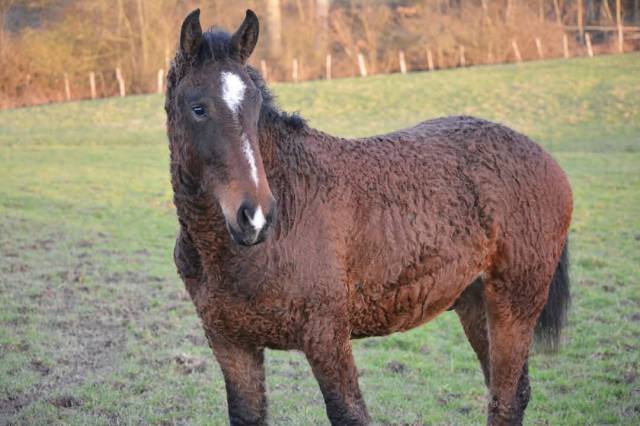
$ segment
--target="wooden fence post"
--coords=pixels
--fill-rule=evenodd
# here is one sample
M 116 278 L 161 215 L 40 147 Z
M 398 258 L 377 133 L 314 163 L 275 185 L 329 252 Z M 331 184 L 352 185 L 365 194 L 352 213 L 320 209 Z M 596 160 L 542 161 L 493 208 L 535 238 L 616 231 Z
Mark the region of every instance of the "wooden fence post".
M 297 83 L 299 80 L 299 67 L 297 58 L 294 58 L 292 62 L 292 75 L 293 81 Z
M 120 67 L 116 67 L 115 71 L 116 73 L 116 78 L 118 83 L 119 89 L 119 93 L 121 97 L 125 97 L 126 95 L 125 88 L 125 84 Z
M 362 53 L 358 53 L 357 57 L 358 61 L 358 65 L 361 77 L 365 77 L 368 75 L 365 62 L 364 56 Z
M 404 51 L 400 51 L 399 54 L 399 60 L 400 70 L 402 74 L 406 74 L 407 73 L 407 69 L 405 60 L 405 56 Z
M 64 81 L 65 97 L 67 101 L 70 101 L 71 99 L 70 82 L 69 84 L 68 74 L 66 73 L 64 73 Z
M 543 60 L 544 58 L 544 53 L 541 40 L 538 36 L 537 38 L 536 36 L 535 41 L 538 54 L 540 60 Z
M 89 73 L 89 79 L 90 85 L 91 99 L 95 99 L 96 97 L 96 89 L 95 78 L 95 74 L 93 71 Z
M 263 58 L 260 62 L 261 67 L 261 71 L 263 79 L 266 81 L 268 80 L 268 71 L 266 62 Z
M 164 91 L 164 83 L 164 70 L 161 68 L 160 68 L 157 73 L 157 93 L 162 94 Z
M 466 65 L 465 50 L 464 46 L 460 45 L 459 46 L 460 65 L 461 67 L 465 67 Z
M 517 62 L 520 63 L 522 62 L 522 59 L 517 42 L 515 39 L 512 39 L 511 43 L 514 51 L 515 57 Z
M 585 38 L 588 54 L 591 58 L 594 56 L 590 34 L 589 32 L 585 33 Z
M 325 75 L 327 80 L 331 80 L 332 78 L 332 58 L 331 54 L 327 54 L 326 56 L 325 65 Z
M 433 56 L 432 52 L 430 48 L 428 48 L 427 51 L 427 59 L 428 67 L 429 71 L 434 71 L 435 67 L 434 66 Z
M 564 58 L 567 59 L 570 57 L 569 50 L 568 38 L 566 34 L 567 33 L 563 34 L 563 42 Z

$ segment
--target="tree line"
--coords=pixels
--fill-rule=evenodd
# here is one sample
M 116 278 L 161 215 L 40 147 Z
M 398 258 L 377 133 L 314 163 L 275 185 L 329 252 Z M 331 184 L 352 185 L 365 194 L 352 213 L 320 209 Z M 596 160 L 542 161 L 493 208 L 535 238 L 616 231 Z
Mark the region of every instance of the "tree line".
M 0 0 L 0 108 L 97 96 L 112 96 L 119 93 L 149 93 L 161 88 L 159 84 L 174 54 L 182 18 L 192 9 L 200 6 L 203 23 L 233 30 L 241 22 L 246 8 L 254 9 L 261 19 L 261 39 L 251 64 L 262 70 L 270 81 L 301 80 L 326 78 L 329 71 L 334 78 L 361 74 L 363 64 L 369 74 L 502 62 L 543 57 L 560 57 L 569 49 L 576 54 L 585 54 L 587 36 L 590 48 L 599 51 L 631 50 L 639 47 L 640 0 L 250 0 L 246 1 L 220 0 Z

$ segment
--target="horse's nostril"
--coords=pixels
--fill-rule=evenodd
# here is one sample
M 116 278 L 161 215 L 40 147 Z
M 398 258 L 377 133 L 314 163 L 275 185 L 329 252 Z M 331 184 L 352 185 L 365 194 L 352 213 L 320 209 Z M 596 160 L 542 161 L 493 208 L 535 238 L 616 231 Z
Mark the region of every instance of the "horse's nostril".
M 252 229 L 252 225 L 251 222 L 254 214 L 254 210 L 249 203 L 245 202 L 244 201 L 238 210 L 236 219 L 240 229 L 246 232 Z
M 248 209 L 244 208 L 242 213 L 243 213 L 245 220 L 246 218 L 247 223 L 251 221 L 252 218 Z

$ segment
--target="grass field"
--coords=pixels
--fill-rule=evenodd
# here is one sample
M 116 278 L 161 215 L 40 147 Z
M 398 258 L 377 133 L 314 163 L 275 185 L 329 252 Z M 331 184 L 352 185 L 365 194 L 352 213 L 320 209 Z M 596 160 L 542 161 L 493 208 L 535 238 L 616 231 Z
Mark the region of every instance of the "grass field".
M 154 95 L 71 103 L 0 112 L 0 424 L 226 424 L 225 388 L 191 304 L 171 262 L 176 225 L 168 173 L 168 152 L 164 127 L 163 98 Z M 274 86 L 285 110 L 299 110 L 315 127 L 344 136 L 367 135 L 411 125 L 423 119 L 452 114 L 470 114 L 502 122 L 533 137 L 554 154 L 569 175 L 574 190 L 575 210 L 571 231 L 573 306 L 563 348 L 556 356 L 534 353 L 531 362 L 533 394 L 526 420 L 535 425 L 640 424 L 640 54 L 489 67 Z M 485 390 L 477 362 L 453 313 L 445 313 L 433 322 L 407 333 L 355 342 L 355 355 L 361 372 L 360 383 L 375 424 L 482 425 L 485 414 Z M 301 354 L 269 351 L 267 367 L 271 425 L 327 424 L 322 397 Z

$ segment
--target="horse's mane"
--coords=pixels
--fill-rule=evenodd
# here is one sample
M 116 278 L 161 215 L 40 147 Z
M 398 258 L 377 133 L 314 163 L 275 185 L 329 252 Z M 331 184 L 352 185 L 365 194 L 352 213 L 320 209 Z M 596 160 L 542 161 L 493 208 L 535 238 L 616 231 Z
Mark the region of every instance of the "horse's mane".
M 167 91 L 165 105 L 165 109 L 169 118 L 173 117 L 173 101 L 175 94 L 175 89 L 190 68 L 198 66 L 209 60 L 219 60 L 230 57 L 231 51 L 230 34 L 223 30 L 212 28 L 203 34 L 203 41 L 197 54 L 188 59 L 179 48 L 167 74 Z M 277 105 L 275 99 L 260 72 L 247 64 L 246 69 L 249 76 L 262 95 L 263 100 L 260 119 L 260 126 L 272 124 L 282 125 L 291 130 L 300 130 L 306 127 L 306 121 L 296 113 L 290 114 L 281 110 Z

